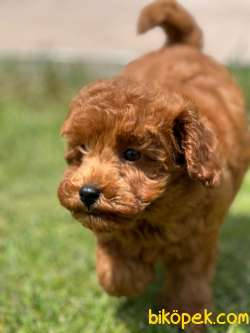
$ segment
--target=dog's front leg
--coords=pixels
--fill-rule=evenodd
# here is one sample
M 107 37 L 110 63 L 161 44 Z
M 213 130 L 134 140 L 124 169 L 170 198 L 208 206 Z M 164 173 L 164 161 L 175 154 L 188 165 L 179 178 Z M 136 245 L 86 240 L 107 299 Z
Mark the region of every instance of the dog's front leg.
M 153 277 L 153 265 L 148 263 L 144 262 L 139 253 L 132 253 L 128 249 L 124 249 L 118 241 L 113 239 L 106 241 L 97 238 L 96 263 L 96 269 L 100 285 L 104 288 L 107 293 L 116 296 L 135 296 L 141 294 L 145 289 Z
M 167 263 L 167 272 L 166 285 L 163 294 L 164 307 L 169 311 L 177 310 L 181 313 L 187 313 L 191 315 L 197 314 L 201 315 L 201 322 L 204 318 L 204 311 L 210 309 L 212 304 L 212 291 L 210 286 L 214 273 L 214 268 L 216 252 L 217 235 L 214 234 L 210 235 L 208 235 L 187 241 L 186 246 L 180 246 L 179 258 L 168 258 Z M 192 332 L 199 333 L 204 332 L 205 324 L 197 324 L 187 328 Z M 188 248 L 190 251 L 190 257 L 188 253 Z

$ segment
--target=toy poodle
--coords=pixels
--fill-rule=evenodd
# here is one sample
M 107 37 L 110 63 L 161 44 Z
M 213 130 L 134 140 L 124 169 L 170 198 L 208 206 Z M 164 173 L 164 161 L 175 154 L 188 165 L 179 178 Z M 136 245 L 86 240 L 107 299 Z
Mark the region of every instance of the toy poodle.
M 249 147 L 250 139 L 244 101 L 240 90 L 227 69 L 206 55 L 201 51 L 203 42 L 201 29 L 185 9 L 174 0 L 158 0 L 144 8 L 139 18 L 138 31 L 143 33 L 156 26 L 162 27 L 169 38 L 165 46 L 128 64 L 118 76 L 108 80 L 101 80 L 84 87 L 73 101 L 61 132 L 67 141 L 66 159 L 69 165 L 57 192 L 61 203 L 74 217 L 93 232 L 97 239 L 96 268 L 100 284 L 109 294 L 117 296 L 132 296 L 141 294 L 153 278 L 155 265 L 160 260 L 166 267 L 167 271 L 161 296 L 166 309 L 192 313 L 200 313 L 211 306 L 212 299 L 211 282 L 214 274 L 219 230 L 248 168 L 250 158 Z M 197 326 L 193 332 L 203 332 Z

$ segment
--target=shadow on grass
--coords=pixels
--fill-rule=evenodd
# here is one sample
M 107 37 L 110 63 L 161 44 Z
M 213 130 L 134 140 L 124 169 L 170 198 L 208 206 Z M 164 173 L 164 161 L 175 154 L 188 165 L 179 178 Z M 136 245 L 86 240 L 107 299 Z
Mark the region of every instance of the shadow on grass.
M 230 312 L 249 312 L 250 308 L 250 217 L 250 213 L 249 216 L 245 215 L 229 216 L 221 231 L 220 242 L 220 247 L 216 275 L 214 283 L 214 293 L 215 303 L 214 310 L 216 313 L 223 312 L 227 313 Z M 124 322 L 130 333 L 138 333 L 142 331 L 148 333 L 156 332 L 157 333 L 163 332 L 170 333 L 176 332 L 175 329 L 165 326 L 147 326 L 147 319 L 148 309 L 157 310 L 156 299 L 162 285 L 162 281 L 164 277 L 164 272 L 162 268 L 157 269 L 157 276 L 154 282 L 143 296 L 136 299 L 124 300 L 117 309 L 117 317 Z M 207 332 L 225 332 L 225 327 L 211 327 Z

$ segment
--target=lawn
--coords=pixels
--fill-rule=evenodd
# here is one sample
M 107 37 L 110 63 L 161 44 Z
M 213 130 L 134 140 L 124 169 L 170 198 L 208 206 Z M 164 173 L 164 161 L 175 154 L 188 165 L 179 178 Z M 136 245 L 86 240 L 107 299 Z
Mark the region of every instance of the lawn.
M 118 299 L 107 296 L 98 286 L 95 273 L 94 252 L 95 241 L 91 233 L 83 228 L 59 205 L 56 195 L 56 190 L 64 168 L 63 154 L 64 144 L 58 133 L 67 110 L 68 101 L 83 83 L 89 80 L 83 67 L 78 64 L 23 63 L 19 64 L 13 61 L 1 61 L 0 69 L 0 206 L 0 333 L 131 333 L 176 332 L 169 328 L 146 326 L 146 317 L 147 309 L 153 302 L 159 283 L 154 282 L 145 295 L 135 300 Z M 225 312 L 229 311 L 242 312 L 250 311 L 250 175 L 249 173 L 221 233 L 220 253 L 215 281 L 215 310 Z M 250 69 L 233 67 L 233 70 L 246 93 L 250 106 Z M 250 327 L 230 328 L 230 333 L 250 333 Z M 225 328 L 210 328 L 209 332 L 226 332 Z M 161 269 L 156 279 L 161 279 Z

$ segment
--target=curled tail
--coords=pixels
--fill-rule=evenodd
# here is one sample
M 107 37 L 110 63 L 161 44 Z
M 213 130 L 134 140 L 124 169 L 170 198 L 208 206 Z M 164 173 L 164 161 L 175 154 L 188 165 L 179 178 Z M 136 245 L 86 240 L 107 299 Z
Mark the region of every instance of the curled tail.
M 193 18 L 182 6 L 178 4 L 176 0 L 157 0 L 144 8 L 141 13 L 139 18 L 138 25 L 138 33 L 144 33 L 153 28 L 157 26 L 162 27 L 168 36 L 168 45 L 179 44 L 184 44 L 192 46 L 196 48 L 201 49 L 203 44 L 202 32 L 197 24 Z

